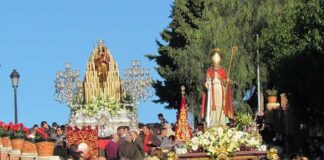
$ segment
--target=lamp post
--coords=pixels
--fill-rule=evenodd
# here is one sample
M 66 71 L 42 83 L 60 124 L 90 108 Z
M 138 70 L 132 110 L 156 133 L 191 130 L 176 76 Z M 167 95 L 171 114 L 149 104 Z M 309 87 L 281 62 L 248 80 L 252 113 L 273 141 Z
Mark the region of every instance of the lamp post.
M 12 73 L 10 75 L 11 80 L 12 84 L 12 86 L 14 89 L 14 104 L 15 120 L 15 124 L 18 124 L 18 120 L 17 107 L 17 92 L 18 84 L 20 76 L 18 72 L 17 72 L 15 68 Z

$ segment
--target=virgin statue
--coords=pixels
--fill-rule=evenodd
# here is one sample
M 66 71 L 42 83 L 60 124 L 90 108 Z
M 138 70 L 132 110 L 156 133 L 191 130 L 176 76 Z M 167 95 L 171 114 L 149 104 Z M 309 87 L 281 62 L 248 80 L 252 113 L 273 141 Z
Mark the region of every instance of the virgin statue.
M 228 78 L 227 79 L 227 74 L 225 70 L 221 65 L 221 50 L 217 48 L 210 51 L 209 57 L 212 63 L 211 67 L 207 69 L 205 86 L 208 90 L 207 97 L 207 108 L 206 117 L 207 127 L 221 126 L 225 126 L 229 121 L 229 119 L 233 119 L 234 115 L 234 110 L 233 110 L 231 90 Z
M 109 70 L 108 65 L 108 58 L 106 54 L 105 53 L 103 46 L 100 46 L 99 51 L 100 52 L 95 55 L 95 61 L 96 71 L 97 69 L 100 85 L 100 87 L 103 88 L 104 83 L 107 81 L 108 71 Z

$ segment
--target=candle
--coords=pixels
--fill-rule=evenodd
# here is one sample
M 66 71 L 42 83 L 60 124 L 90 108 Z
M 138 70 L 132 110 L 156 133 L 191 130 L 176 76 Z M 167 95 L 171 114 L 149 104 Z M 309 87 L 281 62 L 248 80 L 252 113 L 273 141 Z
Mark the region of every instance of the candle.
M 202 95 L 202 101 L 201 108 L 201 112 L 200 113 L 202 119 L 204 116 L 204 114 L 205 110 L 204 112 L 205 106 L 206 95 L 204 92 Z
M 132 60 L 132 65 L 135 66 L 136 65 L 135 62 L 136 64 L 135 60 Z
M 70 63 L 66 63 L 65 65 L 67 69 L 70 68 Z

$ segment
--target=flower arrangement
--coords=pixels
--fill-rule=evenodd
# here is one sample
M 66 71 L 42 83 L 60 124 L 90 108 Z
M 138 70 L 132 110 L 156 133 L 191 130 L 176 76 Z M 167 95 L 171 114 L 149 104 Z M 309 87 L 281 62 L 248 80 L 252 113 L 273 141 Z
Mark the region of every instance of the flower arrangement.
M 277 96 L 278 91 L 274 88 L 266 90 L 268 96 Z
M 240 131 L 235 128 L 214 127 L 208 129 L 203 133 L 199 132 L 197 136 L 193 138 L 185 144 L 186 149 L 190 151 L 196 151 L 202 149 L 207 152 L 211 156 L 218 156 L 219 150 L 226 151 L 229 156 L 234 156 L 235 152 L 243 150 L 264 150 L 264 147 L 262 147 L 262 139 L 258 132 L 253 130 L 249 132 Z M 182 147 L 177 153 L 185 153 Z
M 5 122 L 0 121 L 0 136 L 3 137 L 10 136 L 10 129 L 9 125 L 11 125 L 12 127 L 13 123 L 12 122 L 8 124 L 3 123 Z
M 97 97 L 93 97 L 92 101 L 89 103 L 85 105 L 85 111 L 88 116 L 93 116 L 100 111 L 104 110 L 112 115 L 116 114 L 120 109 L 120 104 L 112 98 L 110 97 L 108 97 L 101 95 Z
M 25 127 L 23 123 L 16 124 L 16 125 L 11 122 L 8 124 L 6 124 L 0 121 L 0 134 L 2 137 L 9 136 L 12 138 L 23 138 L 29 133 L 29 129 Z
M 36 135 L 34 139 L 35 141 L 39 141 L 48 139 L 48 135 L 45 131 L 44 128 L 40 128 L 36 130 Z
M 20 124 L 13 125 L 11 129 L 11 136 L 9 137 L 14 138 L 22 138 L 26 137 L 29 133 L 29 129 L 25 127 L 23 123 L 18 123 Z
M 235 126 L 238 130 L 243 131 L 247 131 L 249 127 L 250 128 L 253 124 L 253 119 L 251 115 L 250 114 L 242 113 L 239 112 L 235 117 Z

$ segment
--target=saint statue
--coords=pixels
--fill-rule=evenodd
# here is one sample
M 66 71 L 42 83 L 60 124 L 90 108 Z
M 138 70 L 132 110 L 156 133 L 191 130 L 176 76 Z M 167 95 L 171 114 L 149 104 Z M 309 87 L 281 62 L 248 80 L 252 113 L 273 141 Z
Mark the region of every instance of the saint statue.
M 221 50 L 216 48 L 209 53 L 209 57 L 212 63 L 211 67 L 207 69 L 205 86 L 208 90 L 207 99 L 207 108 L 206 117 L 207 127 L 224 126 L 229 122 L 229 119 L 234 119 L 234 112 L 232 102 L 232 98 L 230 84 L 225 69 L 221 67 Z
M 108 64 L 108 59 L 107 54 L 105 54 L 103 46 L 99 46 L 99 54 L 98 52 L 95 56 L 94 62 L 95 60 L 95 68 L 96 68 L 99 79 L 101 89 L 102 88 L 104 88 L 103 84 L 107 81 L 108 69 L 109 71 Z

